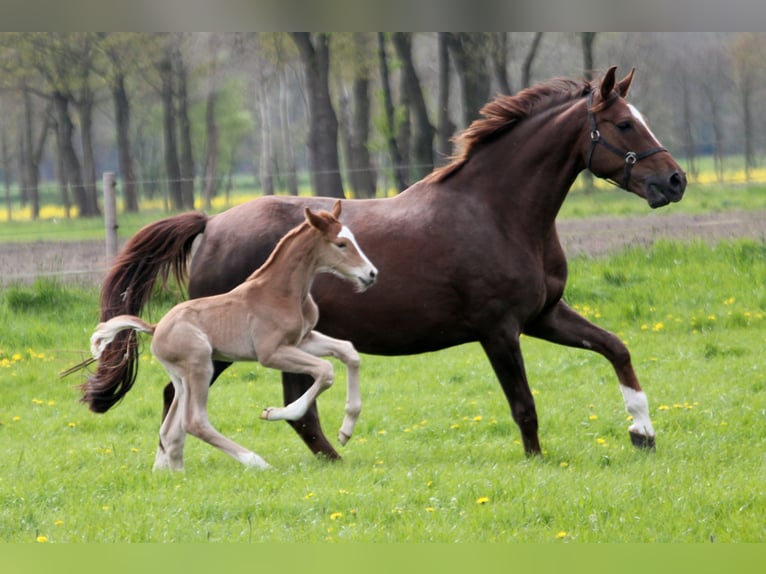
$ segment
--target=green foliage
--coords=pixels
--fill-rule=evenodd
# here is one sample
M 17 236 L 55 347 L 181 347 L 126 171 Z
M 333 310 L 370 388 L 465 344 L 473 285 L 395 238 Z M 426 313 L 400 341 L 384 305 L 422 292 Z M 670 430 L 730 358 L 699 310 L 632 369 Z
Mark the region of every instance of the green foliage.
M 613 370 L 601 356 L 523 338 L 528 377 L 537 403 L 544 457 L 526 460 L 504 396 L 478 344 L 410 357 L 362 357 L 363 413 L 339 464 L 314 459 L 287 425 L 257 419 L 262 407 L 282 403 L 278 374 L 254 364 L 240 364 L 227 371 L 210 393 L 210 417 L 220 431 L 264 456 L 275 468 L 265 472 L 250 471 L 197 439 L 187 438 L 185 473 L 151 473 L 165 374 L 144 345 L 138 383 L 122 403 L 105 415 L 94 415 L 78 402 L 77 375 L 60 381 L 56 374 L 82 359 L 97 316 L 97 291 L 47 285 L 14 288 L 0 293 L 3 330 L 0 346 L 0 496 L 0 542 L 226 541 L 231 542 L 419 541 L 456 542 L 758 542 L 765 539 L 766 489 L 763 479 L 766 403 L 766 266 L 764 243 L 744 241 L 716 245 L 659 243 L 648 249 L 631 249 L 606 259 L 573 259 L 567 300 L 585 315 L 626 340 L 647 395 L 659 442 L 656 453 L 637 452 L 628 442 L 626 416 Z M 336 385 L 319 399 L 325 430 L 332 439 L 342 419 L 346 378 L 338 363 Z

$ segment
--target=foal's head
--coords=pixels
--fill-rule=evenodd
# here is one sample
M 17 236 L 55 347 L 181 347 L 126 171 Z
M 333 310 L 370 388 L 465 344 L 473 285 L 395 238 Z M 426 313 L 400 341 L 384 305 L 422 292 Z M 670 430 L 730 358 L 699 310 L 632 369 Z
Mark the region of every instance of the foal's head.
M 362 251 L 350 229 L 338 221 L 341 210 L 341 201 L 337 200 L 331 212 L 325 211 L 313 212 L 306 206 L 305 211 L 305 216 L 309 225 L 320 232 L 321 236 L 318 248 L 318 259 L 319 271 L 330 272 L 335 274 L 354 283 L 358 291 L 363 291 L 372 286 L 377 278 L 377 269 Z

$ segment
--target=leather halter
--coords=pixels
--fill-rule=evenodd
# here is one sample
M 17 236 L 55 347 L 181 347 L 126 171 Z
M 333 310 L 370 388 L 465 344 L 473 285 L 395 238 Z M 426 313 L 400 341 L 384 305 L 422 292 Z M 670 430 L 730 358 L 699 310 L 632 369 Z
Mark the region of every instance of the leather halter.
M 611 178 L 599 176 L 623 189 L 628 190 L 628 186 L 631 170 L 635 163 L 652 155 L 661 152 L 668 150 L 663 147 L 657 147 L 649 149 L 639 153 L 632 151 L 624 151 L 605 140 L 601 135 L 597 127 L 595 114 L 592 110 L 593 92 L 589 92 L 587 104 L 590 126 L 590 138 L 591 144 L 587 159 L 587 169 L 592 172 L 591 167 L 592 157 L 596 147 L 600 143 L 607 149 L 619 156 L 624 158 L 624 169 L 622 182 L 618 183 Z

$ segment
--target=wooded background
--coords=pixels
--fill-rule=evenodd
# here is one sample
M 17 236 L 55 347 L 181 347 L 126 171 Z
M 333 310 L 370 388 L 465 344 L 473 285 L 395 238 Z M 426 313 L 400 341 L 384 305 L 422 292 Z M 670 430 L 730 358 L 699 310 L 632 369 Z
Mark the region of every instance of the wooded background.
M 766 146 L 766 33 L 300 33 L 37 33 L 0 33 L 0 160 L 8 221 L 17 206 L 30 206 L 33 219 L 39 217 L 41 204 L 49 200 L 63 206 L 67 217 L 100 215 L 98 187 L 102 171 L 117 171 L 120 182 L 120 210 L 138 212 L 143 198 L 164 197 L 169 209 L 209 208 L 214 196 L 229 191 L 237 174 L 251 174 L 262 193 L 311 191 L 320 195 L 364 198 L 403 189 L 446 160 L 451 151 L 450 137 L 477 117 L 481 106 L 499 93 L 509 93 L 554 76 L 590 78 L 617 64 L 620 78 L 634 67 L 638 70 L 629 98 L 639 107 L 658 136 L 694 177 L 701 156 L 712 156 L 719 180 L 730 156 L 744 157 L 745 177 L 761 162 Z

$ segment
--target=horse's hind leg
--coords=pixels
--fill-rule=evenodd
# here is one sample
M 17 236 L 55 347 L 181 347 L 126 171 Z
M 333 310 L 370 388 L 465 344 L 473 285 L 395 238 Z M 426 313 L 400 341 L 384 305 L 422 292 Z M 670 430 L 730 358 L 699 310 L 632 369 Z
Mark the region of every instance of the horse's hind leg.
M 304 415 L 300 419 L 287 421 L 308 447 L 313 454 L 322 456 L 332 460 L 339 460 L 341 457 L 326 437 L 322 429 L 318 411 L 316 403 L 312 403 Z M 292 403 L 305 393 L 313 383 L 313 379 L 308 375 L 297 373 L 282 372 L 283 398 L 285 405 Z
M 629 429 L 631 441 L 637 447 L 655 449 L 655 433 L 650 418 L 647 398 L 640 385 L 633 368 L 629 351 L 617 336 L 593 324 L 570 308 L 566 303 L 560 301 L 528 326 L 525 332 L 529 335 L 567 346 L 591 350 L 599 353 L 609 360 L 617 375 L 627 411 L 632 417 L 632 423 Z

